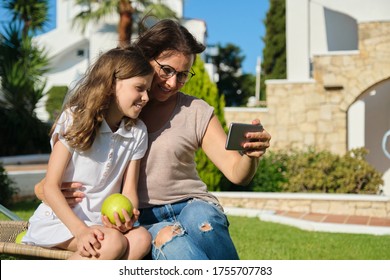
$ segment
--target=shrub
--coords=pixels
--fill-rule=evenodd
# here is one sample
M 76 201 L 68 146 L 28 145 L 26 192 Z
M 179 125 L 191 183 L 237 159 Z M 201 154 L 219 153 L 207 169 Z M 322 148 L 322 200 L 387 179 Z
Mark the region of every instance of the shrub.
M 49 136 L 49 132 L 50 128 L 48 124 L 42 122 L 34 116 L 32 116 L 23 112 L 5 108 L 0 108 L 0 130 L 2 131 L 2 135 L 0 138 L 0 156 L 10 156 L 28 154 L 50 153 Z
M 259 163 L 258 171 L 255 176 L 251 183 L 252 189 L 253 191 L 262 192 L 279 192 L 283 191 L 283 185 L 288 181 L 286 175 L 287 169 L 287 165 L 286 165 L 288 157 L 285 153 L 278 153 L 270 152 L 265 155 L 267 156 L 262 157 Z
M 356 193 L 373 194 L 378 193 L 380 187 L 383 183 L 382 175 L 364 159 L 367 154 L 367 150 L 363 148 L 351 150 L 343 156 L 333 154 L 328 151 L 318 151 L 312 148 L 305 151 L 296 151 L 284 152 L 282 151 L 277 153 L 269 152 L 261 159 L 259 168 L 251 184 L 252 191 L 273 192 L 281 191 L 286 192 L 307 192 L 330 193 Z
M 55 86 L 50 89 L 47 94 L 48 94 L 48 98 L 46 104 L 46 110 L 49 114 L 50 118 L 50 120 L 54 121 L 57 117 L 58 115 L 61 111 L 64 100 L 66 95 L 68 91 L 68 87 L 66 86 Z
M 204 66 L 204 63 L 199 56 L 194 63 L 193 68 L 196 73 L 196 76 L 182 88 L 182 92 L 195 96 L 204 100 L 210 105 L 214 107 L 214 112 L 220 121 L 223 127 L 226 128 L 223 107 L 224 109 L 225 103 L 224 98 L 218 94 L 218 90 L 215 84 L 211 82 L 208 74 Z M 209 191 L 221 191 L 221 182 L 223 175 L 215 165 L 208 158 L 204 152 L 201 149 L 196 152 L 195 162 L 196 160 L 197 170 L 200 177 L 208 187 Z
M 16 184 L 8 177 L 8 176 L 1 162 L 0 163 L 0 204 L 4 205 L 6 207 L 10 206 L 12 202 L 12 199 L 13 195 L 17 194 L 18 190 L 14 185 Z
M 221 182 L 221 191 L 244 191 L 267 192 L 279 192 L 283 191 L 283 185 L 288 181 L 286 174 L 287 165 L 286 165 L 288 156 L 284 153 L 277 153 L 270 151 L 260 159 L 259 164 L 258 170 L 254 177 L 252 181 L 249 185 L 245 186 L 236 185 L 232 183 L 224 176 Z
M 285 191 L 294 192 L 311 192 L 334 193 L 358 193 L 373 194 L 378 193 L 380 185 L 384 183 L 380 173 L 365 160 L 368 151 L 364 148 L 360 148 L 349 151 L 343 156 L 336 155 L 326 151 L 316 152 L 314 149 L 310 149 L 306 152 L 293 152 L 288 161 L 287 174 L 288 181 L 283 187 Z

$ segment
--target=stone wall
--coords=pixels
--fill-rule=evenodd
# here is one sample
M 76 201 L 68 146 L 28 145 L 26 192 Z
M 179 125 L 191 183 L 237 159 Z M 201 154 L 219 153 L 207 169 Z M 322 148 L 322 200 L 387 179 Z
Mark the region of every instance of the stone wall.
M 373 195 L 336 194 L 314 194 L 292 193 L 264 193 L 242 192 L 216 192 L 212 194 L 217 196 L 223 207 L 234 207 L 276 211 L 277 210 L 309 213 L 353 215 L 376 217 L 390 217 L 390 197 Z
M 225 107 L 224 112 L 226 123 L 228 125 L 232 122 L 250 123 L 252 120 L 257 118 L 261 120 L 262 124 L 266 127 L 269 122 L 269 110 L 266 108 L 258 108 L 236 107 Z

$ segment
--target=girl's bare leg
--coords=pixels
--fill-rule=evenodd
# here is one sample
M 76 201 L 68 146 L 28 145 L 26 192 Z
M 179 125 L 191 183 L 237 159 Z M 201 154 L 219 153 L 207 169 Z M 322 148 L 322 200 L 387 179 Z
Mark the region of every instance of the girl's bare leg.
M 99 226 L 99 228 L 104 234 L 104 240 L 100 241 L 101 243 L 101 248 L 95 250 L 99 253 L 97 257 L 85 257 L 81 256 L 77 249 L 76 241 L 74 238 L 56 247 L 72 251 L 75 253 L 68 259 L 73 260 L 108 260 L 121 259 L 128 250 L 128 242 L 122 233 L 117 230 Z
M 138 260 L 142 259 L 150 252 L 152 239 L 150 234 L 149 233 L 145 228 L 140 226 L 132 229 L 124 235 L 127 238 L 129 246 L 127 246 L 127 249 L 125 253 L 122 257 L 122 259 L 134 260 Z

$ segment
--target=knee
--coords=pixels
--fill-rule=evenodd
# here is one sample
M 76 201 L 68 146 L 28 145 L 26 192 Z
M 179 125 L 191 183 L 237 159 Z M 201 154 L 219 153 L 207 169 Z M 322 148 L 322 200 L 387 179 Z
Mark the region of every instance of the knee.
M 151 248 L 152 238 L 148 231 L 144 228 L 140 227 L 139 229 L 138 227 L 136 234 L 132 235 L 132 242 L 133 244 L 137 244 L 137 247 L 142 248 L 140 249 L 146 253 L 148 253 L 149 252 Z
M 186 218 L 190 219 L 194 219 L 194 218 L 198 220 L 200 219 L 211 218 L 211 219 L 219 217 L 221 211 L 214 205 L 208 202 L 201 200 L 194 200 L 185 207 L 180 215 L 180 216 L 184 216 Z
M 215 206 L 207 202 L 199 200 L 195 200 L 185 208 L 183 210 L 180 216 L 181 218 L 181 222 L 186 229 L 190 229 L 195 230 L 195 227 L 202 232 L 209 232 L 220 227 L 224 227 L 228 226 L 228 222 L 224 213 L 219 209 Z
M 128 246 L 128 244 L 126 239 L 122 233 L 117 230 L 113 229 L 105 233 L 104 238 L 100 252 L 100 258 L 103 259 L 117 259 L 121 258 L 124 253 L 125 253 Z
M 159 248 L 160 247 L 168 242 L 174 238 L 175 236 L 182 235 L 184 232 L 183 228 L 179 225 L 170 225 L 163 228 L 158 232 L 154 241 L 154 245 Z

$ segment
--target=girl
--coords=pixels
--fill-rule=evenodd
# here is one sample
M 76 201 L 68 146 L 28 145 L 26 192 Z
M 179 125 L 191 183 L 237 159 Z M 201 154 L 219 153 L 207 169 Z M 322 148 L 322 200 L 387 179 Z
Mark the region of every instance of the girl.
M 51 136 L 52 152 L 50 158 L 45 182 L 43 188 L 46 203 L 41 204 L 30 219 L 30 226 L 22 242 L 47 247 L 55 247 L 75 251 L 70 259 L 141 259 L 150 251 L 151 237 L 144 227 L 132 227 L 139 214 L 137 189 L 140 160 L 147 150 L 147 131 L 143 122 L 137 119 L 142 109 L 148 101 L 148 91 L 151 85 L 154 69 L 136 48 L 113 48 L 101 56 L 77 85 L 59 118 L 53 126 Z M 125 223 L 120 222 L 117 212 L 115 215 L 117 226 L 103 227 L 100 211 L 103 201 L 110 194 L 120 192 L 123 180 L 122 193 L 132 201 L 135 209 L 132 220 L 124 210 Z M 85 196 L 82 202 L 72 209 L 61 192 L 61 183 L 67 181 L 76 181 L 82 183 Z M 108 221 L 106 216 L 103 221 Z

